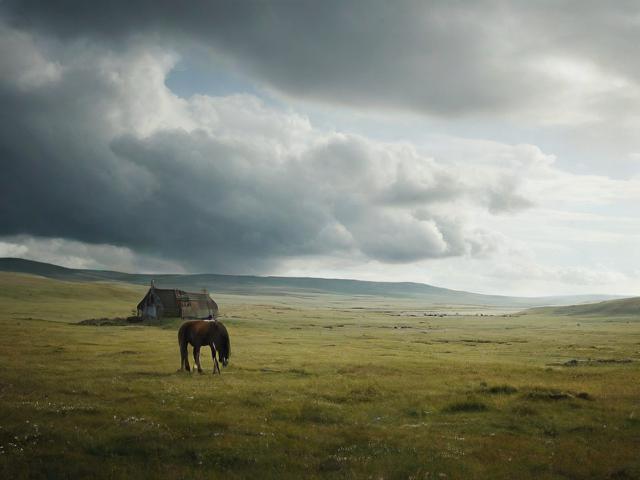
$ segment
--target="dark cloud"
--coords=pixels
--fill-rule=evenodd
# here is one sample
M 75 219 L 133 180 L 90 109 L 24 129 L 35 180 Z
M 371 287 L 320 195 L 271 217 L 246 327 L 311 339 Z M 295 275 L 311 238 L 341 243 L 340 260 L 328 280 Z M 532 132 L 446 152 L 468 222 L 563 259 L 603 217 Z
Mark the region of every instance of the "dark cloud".
M 266 107 L 252 96 L 211 97 L 199 96 L 186 100 L 173 96 L 163 83 L 175 59 L 152 46 L 139 45 L 120 50 L 111 46 L 51 40 L 25 31 L 1 26 L 0 41 L 11 44 L 14 55 L 1 58 L 0 96 L 3 107 L 0 117 L 0 202 L 0 236 L 26 235 L 44 238 L 61 238 L 97 245 L 107 253 L 115 245 L 149 257 L 178 263 L 190 270 L 230 272 L 266 272 L 283 259 L 310 256 L 341 256 L 398 263 L 487 252 L 495 243 L 489 232 L 467 227 L 465 216 L 437 213 L 440 206 L 499 210 L 496 196 L 519 198 L 517 188 L 500 189 L 500 178 L 486 178 L 480 183 L 459 177 L 458 172 L 425 157 L 406 145 L 384 144 L 356 136 L 316 131 L 304 117 Z M 505 197 L 504 205 L 523 207 Z
M 596 2 L 525 2 L 377 1 L 187 2 L 134 0 L 108 2 L 21 0 L 3 1 L 4 13 L 14 25 L 55 34 L 62 38 L 86 38 L 121 46 L 132 40 L 175 45 L 188 41 L 207 46 L 231 66 L 286 94 L 364 108 L 389 108 L 445 115 L 516 112 L 554 101 L 556 91 L 569 91 L 571 86 L 534 66 L 546 57 L 576 58 L 638 80 L 640 69 L 633 47 L 639 42 L 636 19 L 639 12 L 638 2 Z

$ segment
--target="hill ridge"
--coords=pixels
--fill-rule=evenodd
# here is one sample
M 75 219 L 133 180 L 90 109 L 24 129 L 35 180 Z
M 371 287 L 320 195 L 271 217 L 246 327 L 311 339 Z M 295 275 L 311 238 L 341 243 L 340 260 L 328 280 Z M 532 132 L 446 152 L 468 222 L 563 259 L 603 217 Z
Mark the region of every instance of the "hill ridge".
M 606 295 L 576 295 L 545 297 L 516 297 L 500 295 L 489 295 L 445 288 L 417 282 L 378 282 L 352 279 L 305 277 L 262 276 L 248 275 L 231 275 L 207 273 L 185 274 L 150 274 L 128 273 L 106 270 L 76 269 L 25 259 L 8 257 L 0 259 L 0 271 L 35 274 L 49 278 L 72 281 L 111 281 L 142 285 L 149 285 L 152 279 L 161 287 L 189 290 L 205 288 L 212 292 L 243 294 L 283 295 L 300 294 L 328 294 L 358 296 L 371 296 L 419 299 L 437 304 L 503 306 L 524 308 L 537 306 L 566 305 L 607 300 L 621 297 Z
M 629 315 L 640 316 L 640 297 L 632 297 L 628 298 L 609 300 L 593 303 L 578 305 L 546 307 L 531 308 L 527 313 L 544 313 L 556 315 L 599 315 L 620 316 Z

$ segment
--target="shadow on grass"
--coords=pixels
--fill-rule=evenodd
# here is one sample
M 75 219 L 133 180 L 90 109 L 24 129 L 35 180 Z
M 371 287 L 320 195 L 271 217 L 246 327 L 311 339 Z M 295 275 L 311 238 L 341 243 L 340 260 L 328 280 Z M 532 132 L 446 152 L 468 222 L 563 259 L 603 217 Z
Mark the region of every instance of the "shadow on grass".
M 137 378 L 141 377 L 146 378 L 160 378 L 171 377 L 180 374 L 180 372 L 166 372 L 144 371 L 135 371 L 131 372 L 126 372 L 122 373 L 123 377 L 133 378 Z

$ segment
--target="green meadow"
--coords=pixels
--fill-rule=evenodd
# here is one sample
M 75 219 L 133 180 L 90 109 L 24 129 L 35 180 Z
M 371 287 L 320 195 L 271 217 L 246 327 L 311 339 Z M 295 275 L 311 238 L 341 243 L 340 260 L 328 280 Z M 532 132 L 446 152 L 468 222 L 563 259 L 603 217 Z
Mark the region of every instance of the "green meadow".
M 321 295 L 256 296 L 214 295 L 230 334 L 233 347 L 229 366 L 214 377 L 208 349 L 203 351 L 205 374 L 178 372 L 177 318 L 158 325 L 100 326 L 78 324 L 84 319 L 128 316 L 146 289 L 139 286 L 111 283 L 73 283 L 3 272 L 0 276 L 0 478 L 217 478 L 528 479 L 640 479 L 640 314 L 567 314 L 551 309 L 520 313 L 471 307 L 421 305 L 417 300 Z

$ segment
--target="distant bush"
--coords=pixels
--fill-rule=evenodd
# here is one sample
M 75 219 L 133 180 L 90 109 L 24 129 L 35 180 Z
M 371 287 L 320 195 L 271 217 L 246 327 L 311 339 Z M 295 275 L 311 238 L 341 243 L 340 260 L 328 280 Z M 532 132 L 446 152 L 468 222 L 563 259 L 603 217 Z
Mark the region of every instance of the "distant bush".
M 526 394 L 525 398 L 529 400 L 548 401 L 555 401 L 572 399 L 591 400 L 593 399 L 589 393 L 585 392 L 580 392 L 562 391 L 554 389 L 535 388 Z
M 593 400 L 593 398 L 589 393 L 585 392 L 580 392 L 575 395 L 577 399 L 578 398 L 584 400 Z
M 468 400 L 467 401 L 455 402 L 450 404 L 443 409 L 444 412 L 449 413 L 474 412 L 480 412 L 488 410 L 488 406 L 480 401 Z
M 499 385 L 483 389 L 482 391 L 486 393 L 493 394 L 506 394 L 508 395 L 516 393 L 518 389 L 512 386 L 505 384 Z
M 568 399 L 573 397 L 569 393 L 556 390 L 536 389 L 526 394 L 526 398 L 530 400 L 552 401 L 563 400 Z
M 122 326 L 127 325 L 130 323 L 127 318 L 119 317 L 113 318 L 97 318 L 87 319 L 79 322 L 80 325 L 103 326 Z

